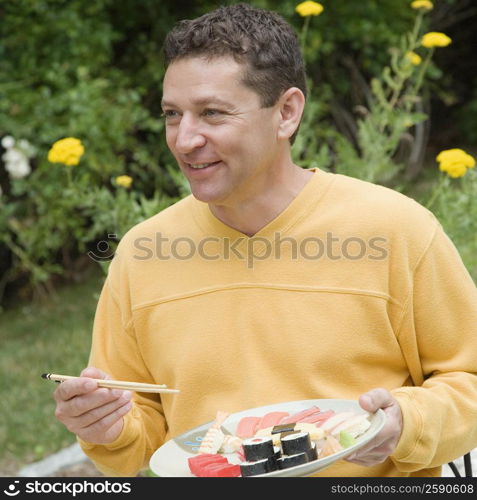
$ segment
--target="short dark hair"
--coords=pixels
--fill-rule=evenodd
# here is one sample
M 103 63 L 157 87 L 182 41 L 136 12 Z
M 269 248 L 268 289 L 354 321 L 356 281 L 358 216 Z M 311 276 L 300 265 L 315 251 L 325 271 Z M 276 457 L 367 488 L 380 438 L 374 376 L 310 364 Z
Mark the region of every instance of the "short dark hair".
M 195 19 L 179 21 L 166 36 L 163 48 L 166 66 L 178 59 L 189 57 L 205 57 L 210 59 L 218 57 L 231 56 L 239 63 L 246 66 L 242 82 L 258 94 L 263 107 L 273 106 L 288 88 L 297 87 L 307 96 L 305 67 L 297 35 L 292 26 L 280 15 L 272 11 L 258 8 L 242 3 L 220 7 Z M 292 145 L 298 132 L 298 128 L 290 139 Z

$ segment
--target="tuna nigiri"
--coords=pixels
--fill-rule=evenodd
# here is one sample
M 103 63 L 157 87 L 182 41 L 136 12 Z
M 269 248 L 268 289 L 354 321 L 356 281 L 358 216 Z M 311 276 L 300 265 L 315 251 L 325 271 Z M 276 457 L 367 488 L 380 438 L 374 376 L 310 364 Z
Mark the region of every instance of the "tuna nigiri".
M 257 426 L 256 430 L 264 429 L 278 424 L 284 418 L 289 416 L 289 412 L 274 411 L 276 412 L 270 412 L 264 415 L 261 419 Z
M 334 415 L 335 415 L 335 411 L 331 410 L 326 411 L 314 413 L 313 414 L 303 418 L 299 420 L 299 422 L 312 423 L 316 424 L 317 425 L 321 425 L 328 419 Z
M 255 433 L 261 420 L 261 417 L 249 416 L 244 417 L 238 422 L 237 427 L 235 432 L 238 437 L 243 438 L 247 438 L 252 437 Z
M 316 406 L 312 406 L 312 407 L 293 414 L 285 417 L 278 423 L 281 424 L 285 424 L 298 422 L 307 417 L 308 417 L 313 414 L 318 413 L 319 413 L 321 409 Z

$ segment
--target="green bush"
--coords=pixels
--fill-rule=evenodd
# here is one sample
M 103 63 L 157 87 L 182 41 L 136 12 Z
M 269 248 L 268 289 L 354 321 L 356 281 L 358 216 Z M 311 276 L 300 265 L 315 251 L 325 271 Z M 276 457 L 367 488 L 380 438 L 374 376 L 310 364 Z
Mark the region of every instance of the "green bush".
M 27 174 L 13 176 L 5 159 L 0 169 L 0 275 L 0 304 L 9 291 L 13 294 L 21 283 L 29 290 L 45 290 L 53 276 L 70 275 L 74 262 L 97 250 L 98 243 L 107 240 L 112 246 L 131 226 L 161 210 L 190 191 L 165 143 L 163 122 L 159 115 L 164 67 L 160 48 L 166 33 L 178 19 L 195 17 L 222 4 L 218 1 L 206 0 L 196 2 L 143 0 L 97 0 L 7 0 L 3 2 L 0 31 L 0 138 L 12 137 L 23 158 L 19 163 Z M 358 2 L 323 2 L 325 10 L 319 17 L 301 18 L 290 0 L 258 0 L 249 3 L 279 12 L 293 24 L 301 36 L 309 77 L 310 96 L 293 152 L 295 162 L 305 167 L 319 167 L 404 189 L 411 164 L 420 165 L 427 145 L 430 92 L 441 83 L 452 87 L 452 78 L 445 78 L 431 58 L 432 52 L 419 47 L 420 36 L 432 23 L 431 14 L 419 12 L 402 3 L 365 0 Z M 47 156 L 52 144 L 66 136 L 80 139 L 86 150 L 78 166 L 69 167 L 49 162 Z M 429 60 L 414 68 L 404 55 L 413 49 Z M 114 180 L 124 174 L 133 179 L 130 189 L 117 185 Z M 453 0 L 442 0 L 441 5 L 453 6 Z
M 48 0 L 6 2 L 3 6 L 0 81 L 0 92 L 9 98 L 0 99 L 0 136 L 12 136 L 17 144 L 22 140 L 34 145 L 36 153 L 30 159 L 31 175 L 19 179 L 0 173 L 0 185 L 3 191 L 0 221 L 0 242 L 9 253 L 1 269 L 5 274 L 0 285 L 0 304 L 6 283 L 27 279 L 28 286 L 40 291 L 53 274 L 63 274 L 72 260 L 84 254 L 86 247 L 112 233 L 120 237 L 133 224 L 151 215 L 176 200 L 182 189 L 170 172 L 174 163 L 165 145 L 162 120 L 159 113 L 160 88 L 164 71 L 160 53 L 161 39 L 172 21 L 165 7 L 149 1 L 146 9 L 133 12 L 133 2 L 129 2 L 130 16 L 125 19 L 112 0 L 102 0 L 97 2 Z M 46 154 L 54 142 L 68 135 L 80 138 L 87 150 L 79 168 L 71 169 L 49 163 Z M 134 190 L 126 193 L 114 186 L 113 179 L 125 173 L 134 179 Z M 150 21 L 158 37 L 147 39 L 141 25 L 155 9 L 157 14 Z M 136 30 L 129 45 L 128 38 L 130 28 Z
M 474 161 L 469 156 L 467 165 L 474 165 L 464 170 L 462 175 L 456 178 L 452 178 L 445 172 L 440 172 L 428 198 L 424 203 L 429 209 L 433 211 L 456 246 L 459 250 L 464 263 L 469 270 L 476 283 L 477 281 L 477 173 Z

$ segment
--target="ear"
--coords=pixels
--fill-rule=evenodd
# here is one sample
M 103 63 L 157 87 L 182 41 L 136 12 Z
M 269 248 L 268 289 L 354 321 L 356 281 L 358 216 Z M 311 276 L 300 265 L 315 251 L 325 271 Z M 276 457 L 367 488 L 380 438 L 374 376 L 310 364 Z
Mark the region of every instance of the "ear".
M 288 139 L 291 137 L 298 127 L 302 117 L 305 103 L 305 98 L 303 93 L 298 87 L 291 87 L 283 93 L 278 102 L 280 115 L 277 133 L 277 138 L 282 139 Z

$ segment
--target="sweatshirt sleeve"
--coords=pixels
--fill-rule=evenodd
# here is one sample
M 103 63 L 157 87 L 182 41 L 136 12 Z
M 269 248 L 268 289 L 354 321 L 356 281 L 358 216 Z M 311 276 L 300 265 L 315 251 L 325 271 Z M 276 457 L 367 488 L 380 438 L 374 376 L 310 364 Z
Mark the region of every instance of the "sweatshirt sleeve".
M 403 418 L 403 430 L 397 447 L 391 458 L 400 471 L 409 472 L 440 466 L 467 453 L 477 446 L 477 289 L 453 243 L 438 224 L 432 240 L 416 266 L 413 274 L 412 289 L 408 297 L 398 335 L 398 339 L 411 371 L 415 386 L 404 387 L 391 391 L 401 406 Z
M 123 430 L 115 441 L 106 445 L 98 445 L 86 442 L 78 438 L 80 445 L 99 470 L 107 476 L 136 476 L 141 469 L 147 466 L 150 456 L 164 441 L 166 433 L 166 425 L 159 394 L 140 393 L 134 392 L 133 397 L 133 407 L 125 417 Z M 89 364 L 109 373 L 113 379 L 152 383 L 156 383 L 147 370 L 136 342 L 135 334 L 127 304 L 120 300 L 113 287 L 110 268 L 110 273 L 104 285 L 99 299 L 94 322 L 92 345 Z

